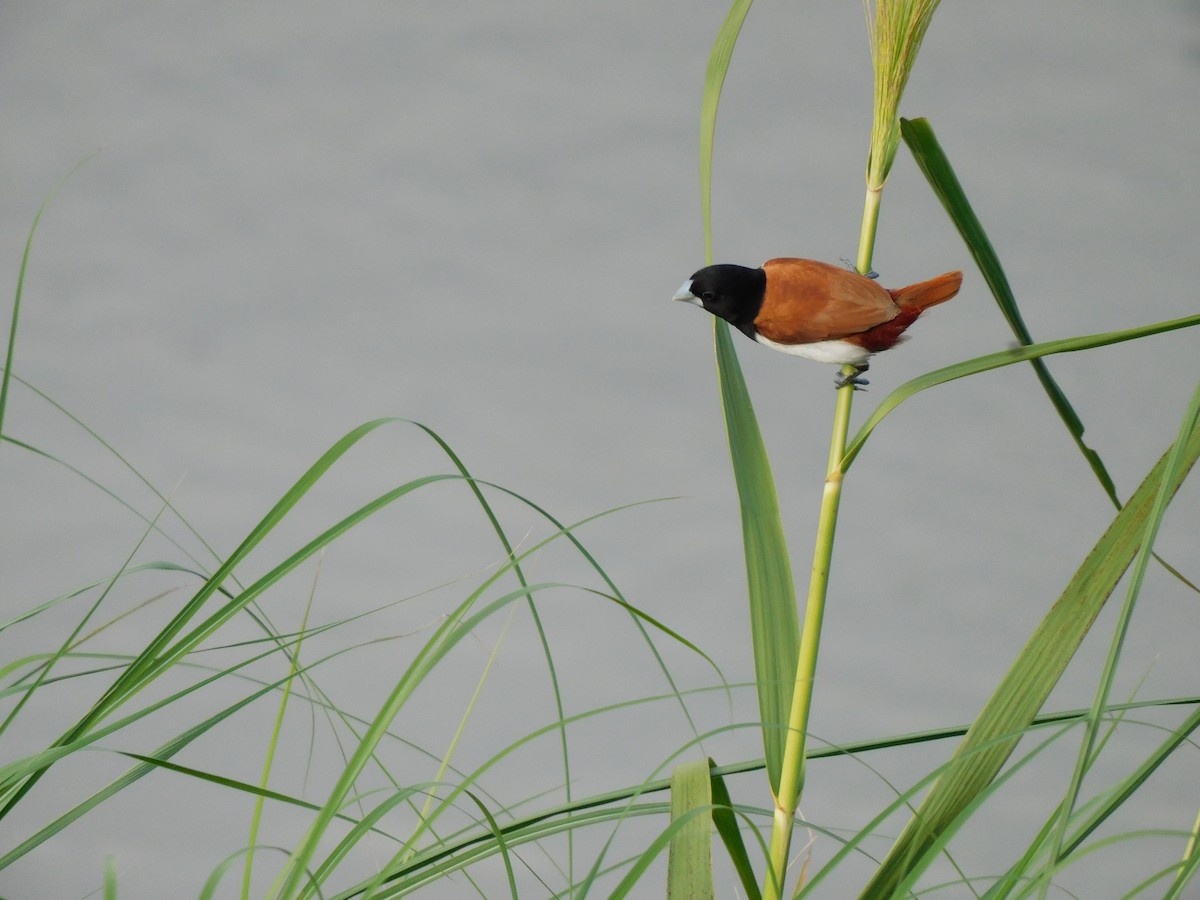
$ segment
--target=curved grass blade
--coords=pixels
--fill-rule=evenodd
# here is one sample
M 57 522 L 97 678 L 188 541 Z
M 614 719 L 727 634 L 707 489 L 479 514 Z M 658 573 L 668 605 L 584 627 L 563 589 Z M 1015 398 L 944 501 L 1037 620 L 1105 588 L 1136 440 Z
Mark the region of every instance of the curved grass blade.
M 734 810 L 733 804 L 723 776 L 719 772 L 715 761 L 708 759 L 713 823 L 725 846 L 727 852 L 738 876 L 743 891 L 748 900 L 760 900 L 761 894 Z M 766 848 L 764 843 L 764 855 L 766 855 Z
M 671 778 L 671 793 L 670 816 L 672 823 L 681 822 L 680 828 L 670 840 L 667 896 L 673 900 L 712 900 L 714 894 L 711 843 L 713 800 L 711 790 L 709 763 L 707 759 L 684 762 L 674 768 Z
M 331 823 L 351 796 L 354 786 L 390 727 L 413 693 L 456 644 L 474 631 L 480 623 L 503 608 L 550 585 L 533 585 L 510 592 L 473 612 L 484 590 L 505 575 L 506 567 L 492 575 L 451 613 L 416 654 L 394 686 L 363 736 L 317 815 L 309 826 L 277 880 L 280 887 L 275 897 L 288 898 L 297 896 L 308 887 L 317 888 L 319 883 L 311 883 L 306 874 L 311 870 L 320 843 Z M 394 861 L 409 855 L 411 846 L 430 824 L 431 819 L 426 819 L 413 833 L 390 864 L 382 868 L 375 881 L 381 885 Z M 528 552 L 533 553 L 547 542 L 542 542 Z M 451 795 L 466 791 L 460 785 Z
M 1179 864 L 1179 870 L 1169 890 L 1164 896 L 1164 900 L 1177 900 L 1183 896 L 1183 891 L 1195 877 L 1200 866 L 1200 853 L 1197 853 L 1197 836 L 1200 831 L 1200 818 L 1198 818 L 1192 829 L 1184 854 Z
M 1023 345 L 1033 344 L 1033 340 L 1024 322 L 998 257 L 962 188 L 928 121 L 920 118 L 900 121 L 902 134 L 914 158 L 958 230 L 1018 341 Z M 1121 503 L 1114 482 L 1099 454 L 1084 441 L 1084 425 L 1042 360 L 1031 360 L 1035 374 L 1076 444 L 1115 507 L 1120 509 Z M 1165 560 L 1155 554 L 1156 560 L 1175 577 L 1194 591 L 1200 592 L 1200 588 Z
M 82 718 L 52 745 L 52 749 L 69 745 L 93 729 L 98 723 L 178 661 L 245 607 L 271 585 L 337 537 L 395 500 L 420 487 L 439 481 L 459 478 L 451 475 L 428 476 L 414 480 L 377 498 L 324 532 L 184 635 L 179 635 L 200 613 L 206 602 L 216 593 L 235 568 L 250 552 L 286 515 L 334 463 L 362 438 L 391 419 L 377 419 L 355 428 L 332 446 L 293 486 L 204 585 L 157 635 Z M 31 774 L 8 798 L 0 812 L 0 817 L 5 816 L 48 771 L 44 768 Z
M 1200 314 L 1135 328 L 1034 344 L 982 356 L 933 371 L 906 382 L 888 395 L 871 414 L 848 445 L 841 467 L 843 472 L 848 469 L 877 425 L 904 400 L 926 389 L 974 374 L 1054 354 L 1090 349 L 1193 326 L 1200 325 Z
M 149 754 L 154 760 L 153 764 L 144 762 L 132 768 L 118 779 L 66 812 L 0 857 L 0 870 L 5 868 L 129 785 L 155 770 L 210 729 L 281 685 L 293 675 L 289 674 L 277 681 L 263 686 L 178 735 Z M 24 778 L 23 788 L 34 777 L 46 771 L 51 764 L 173 703 L 180 697 L 196 691 L 229 673 L 250 665 L 277 651 L 273 648 L 259 655 L 250 657 L 233 666 L 179 692 L 156 702 L 121 721 L 99 728 L 73 744 L 55 744 L 49 750 L 5 767 L 5 780 L 12 783 Z
M 454 646 L 487 618 L 507 605 L 553 585 L 531 585 L 509 593 L 478 610 L 473 611 L 485 590 L 505 575 L 514 562 L 528 557 L 562 536 L 561 531 L 539 542 L 489 576 L 442 624 L 410 663 L 367 730 L 319 814 L 304 835 L 280 878 L 279 898 L 289 898 L 297 896 L 321 840 L 333 817 L 351 791 L 353 785 L 392 723 L 411 695 Z M 423 833 L 429 822 L 422 822 L 402 848 L 381 871 L 381 877 L 410 855 L 415 842 Z M 602 516 L 591 516 L 569 527 L 570 532 Z M 442 807 L 461 791 L 461 787 L 453 790 Z
M 799 619 L 793 579 L 772 472 L 726 322 L 714 319 L 720 385 L 734 475 L 739 497 L 759 707 L 768 773 L 773 793 L 778 793 L 782 775 L 783 761 L 799 648 Z
M 1093 753 L 1125 640 L 1151 555 L 1154 542 L 1171 495 L 1166 487 L 1182 480 L 1183 474 L 1191 464 L 1185 463 L 1184 451 L 1189 437 L 1194 433 L 1200 433 L 1200 383 L 1194 391 L 1175 441 L 1168 455 L 1146 523 L 1134 563 L 1124 602 L 1121 607 L 1108 654 L 1105 661 L 1066 799 L 1062 807 L 1057 830 L 1053 840 L 1053 859 L 1058 860 L 1067 837 L 1068 824 L 1082 785 L 1083 778 L 1093 762 Z
M 1089 628 L 1138 551 L 1161 489 L 1163 506 L 1173 496 L 1200 453 L 1200 427 L 1193 427 L 1190 434 L 1165 453 L 1115 518 L 1037 628 L 957 748 L 950 766 L 922 803 L 863 892 L 862 898 L 888 897 L 964 809 L 988 787 L 1010 755 L 1023 729 L 1031 723 L 1086 635 Z
M 718 376 L 736 486 L 739 496 L 755 663 L 764 749 L 772 792 L 779 790 L 799 642 L 799 624 L 795 591 L 772 472 L 727 323 L 714 317 L 713 324 Z M 700 175 L 706 263 L 712 262 L 711 211 L 711 178 L 716 119 L 721 91 L 740 30 L 751 5 L 751 0 L 735 0 L 718 32 L 707 66 L 701 113 L 700 144 Z
M 701 209 L 704 235 L 706 264 L 712 263 L 711 211 L 711 179 L 716 120 L 720 96 L 735 44 L 753 0 L 734 0 L 718 33 L 707 64 L 700 119 L 700 167 Z
M 973 210 L 928 120 L 919 118 L 911 120 L 901 119 L 901 133 L 916 162 L 959 232 L 1017 340 L 1024 346 L 1034 343 L 1021 314 L 999 259 L 983 227 Z M 1035 374 L 1066 427 L 1114 505 L 1119 508 L 1121 504 L 1115 485 L 1100 456 L 1084 440 L 1085 426 L 1042 360 L 1036 357 L 1031 361 Z
M 506 874 L 511 897 L 515 900 L 520 900 L 509 850 L 499 825 L 488 808 L 479 797 L 467 790 L 467 795 L 477 806 L 486 820 L 487 824 L 493 835 L 499 848 Z
M 424 424 L 413 422 L 415 426 L 422 430 L 442 449 L 466 480 L 477 502 L 482 508 L 501 544 L 508 560 L 512 561 L 513 573 L 522 589 L 528 587 L 528 582 L 511 542 L 479 485 L 461 459 L 441 436 Z M 537 606 L 531 594 L 527 598 L 527 606 L 540 642 L 552 690 L 556 713 L 560 723 L 564 722 L 565 710 L 558 673 L 549 641 Z M 564 780 L 564 792 L 568 802 L 572 797 L 572 784 L 571 759 L 565 724 L 559 730 L 559 750 Z M 568 870 L 573 870 L 574 850 L 572 833 L 567 834 L 568 848 Z M 607 576 L 595 561 L 584 550 L 584 555 L 607 581 Z M 659 656 L 659 661 L 670 682 L 671 676 Z M 570 534 L 572 540 L 582 551 L 582 545 Z M 653 649 L 653 644 L 643 629 L 643 635 Z M 561 529 L 561 525 L 551 518 L 551 522 Z M 653 652 L 658 656 L 656 647 Z
M 214 900 L 219 896 L 218 892 L 222 881 L 229 872 L 234 869 L 240 860 L 258 850 L 280 852 L 280 848 L 252 845 L 233 852 L 226 856 L 218 865 L 213 868 L 197 896 L 197 900 Z
M 1190 736 L 1200 725 L 1200 710 L 1194 710 L 1131 774 L 1107 791 L 1102 801 L 1091 808 L 1084 815 L 1073 817 L 1071 834 L 1063 845 L 1059 855 L 1062 860 L 1068 857 L 1137 791 L 1163 763 L 1170 759 L 1176 750 L 1189 740 Z M 1037 858 L 1048 853 L 1047 845 L 1057 816 L 1052 816 L 1023 856 L 984 896 L 989 900 L 1001 900 L 1010 896 L 1012 892 L 1026 886 L 1030 880 L 1030 871 Z
M 15 350 L 15 346 L 24 287 L 34 237 L 44 213 L 68 179 L 96 154 L 92 153 L 74 166 L 53 188 L 38 208 L 28 233 L 21 259 L 15 291 L 3 371 L 0 375 L 0 432 L 2 434 Z

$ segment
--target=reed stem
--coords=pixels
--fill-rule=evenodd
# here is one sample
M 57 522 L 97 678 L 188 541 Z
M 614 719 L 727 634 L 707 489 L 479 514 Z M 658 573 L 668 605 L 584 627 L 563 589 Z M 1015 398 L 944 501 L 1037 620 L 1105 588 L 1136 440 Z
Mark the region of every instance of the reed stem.
M 854 390 L 851 384 L 838 390 L 830 452 L 830 461 L 824 486 L 800 645 L 779 791 L 777 797 L 770 847 L 771 870 L 764 888 L 764 899 L 775 900 L 781 897 L 795 815 L 803 789 L 806 771 L 806 745 L 816 667 L 842 484 L 841 461 L 844 455 Z M 843 375 L 852 376 L 855 371 L 851 365 L 843 369 Z
M 770 843 L 770 868 L 762 891 L 765 900 L 778 900 L 783 894 L 792 831 L 805 780 L 807 736 L 817 659 L 842 488 L 845 451 L 854 390 L 852 381 L 838 390 L 828 461 L 790 711 Z M 856 264 L 857 272 L 870 275 L 882 194 L 899 142 L 898 104 L 938 0 L 876 0 L 873 6 L 869 0 L 866 5 L 875 77 L 874 108 L 865 200 Z M 857 374 L 855 366 L 846 365 L 841 372 L 847 379 Z

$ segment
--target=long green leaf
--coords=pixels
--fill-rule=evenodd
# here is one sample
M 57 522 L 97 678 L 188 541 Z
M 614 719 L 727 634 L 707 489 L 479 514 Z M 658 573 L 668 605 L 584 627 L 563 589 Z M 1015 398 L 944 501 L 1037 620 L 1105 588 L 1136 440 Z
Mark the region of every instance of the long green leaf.
M 752 406 L 725 321 L 714 319 L 720 386 L 734 474 L 739 496 L 759 708 L 763 731 L 764 754 L 773 791 L 778 792 L 799 646 L 799 620 L 791 569 L 773 477 Z
M 1000 261 L 983 227 L 971 206 L 927 119 L 919 118 L 911 120 L 901 119 L 901 133 L 915 160 L 959 232 L 1017 340 L 1023 345 L 1031 345 L 1033 340 L 1024 322 Z M 1036 376 L 1059 415 L 1112 502 L 1119 508 L 1121 504 L 1114 483 L 1101 458 L 1083 439 L 1085 426 L 1042 360 L 1036 357 L 1031 362 Z
M 764 751 L 772 790 L 778 792 L 799 643 L 799 622 L 793 580 L 771 468 L 727 324 L 714 317 L 714 334 L 719 382 L 736 486 L 739 495 L 760 715 L 763 726 Z M 750 0 L 735 0 L 716 38 L 707 68 L 701 116 L 701 196 L 707 262 L 712 262 L 711 219 L 711 171 L 717 107 L 734 46 L 750 5 Z
M 959 232 L 1018 341 L 1023 345 L 1033 344 L 1033 339 L 1024 322 L 998 257 L 983 227 L 970 204 L 927 119 L 919 118 L 911 120 L 900 119 L 902 134 L 917 163 Z M 1099 454 L 1084 441 L 1084 424 L 1042 360 L 1031 360 L 1035 374 L 1077 446 L 1115 507 L 1120 508 L 1121 502 L 1112 478 Z M 1165 560 L 1155 554 L 1156 560 L 1175 577 L 1194 591 L 1200 592 L 1200 588 Z
M 510 895 L 514 900 L 519 900 L 519 895 L 517 887 L 510 853 L 499 825 L 491 812 L 483 801 L 473 793 L 467 790 L 466 794 L 479 808 L 496 840 L 505 869 Z
M 709 763 L 713 809 L 712 816 L 714 825 L 724 844 L 731 861 L 739 877 L 742 889 L 748 900 L 760 900 L 761 894 L 751 862 L 742 837 L 737 818 L 733 810 L 733 804 L 723 776 L 718 770 L 715 762 L 710 758 Z
M 1154 502 L 1150 510 L 1130 576 L 1125 600 L 1120 609 L 1109 651 L 1101 674 L 1070 786 L 1061 809 L 1057 830 L 1053 840 L 1053 856 L 1055 860 L 1061 858 L 1061 850 L 1066 840 L 1069 821 L 1081 790 L 1084 777 L 1094 762 L 1095 746 L 1100 737 L 1101 726 L 1125 641 L 1151 556 L 1151 550 L 1171 495 L 1165 487 L 1181 479 L 1188 466 L 1185 460 L 1184 451 L 1188 438 L 1200 429 L 1200 385 L 1197 385 L 1160 479 Z
M 1064 671 L 1111 592 L 1132 561 L 1141 544 L 1147 522 L 1160 490 L 1170 499 L 1200 454 L 1200 427 L 1195 427 L 1177 455 L 1177 466 L 1167 468 L 1174 446 L 1161 458 L 1105 532 L 1038 627 L 955 751 L 952 764 L 922 803 L 863 892 L 863 898 L 887 897 L 934 843 L 940 833 L 991 783 L 1013 750 L 1023 729 L 1029 725 Z
M 1049 355 L 1096 348 L 1188 327 L 1200 326 L 1200 314 L 1130 329 L 1039 343 L 991 354 L 960 362 L 925 374 L 903 384 L 888 395 L 866 420 L 848 446 L 840 468 L 847 470 L 876 426 L 893 410 L 911 396 L 929 388 L 971 375 Z
M 1032 345 L 1033 339 L 1025 324 L 999 259 L 982 225 L 971 206 L 951 165 L 926 118 L 909 120 L 901 119 L 902 134 L 919 167 L 958 230 L 1016 338 L 1023 345 Z M 1120 508 L 1121 502 L 1114 482 L 1099 454 L 1085 442 L 1082 421 L 1041 359 L 1033 359 L 1031 363 L 1037 378 L 1076 444 L 1114 506 Z M 1175 577 L 1194 591 L 1200 592 L 1200 588 L 1165 560 L 1155 554 L 1156 560 Z
M 249 695 L 188 729 L 151 753 L 156 764 L 143 763 L 131 769 L 120 778 L 58 817 L 27 839 L 0 855 L 0 870 L 4 869 L 128 786 L 150 772 L 218 724 L 293 677 L 290 672 L 284 678 L 261 687 Z M 49 750 L 5 766 L 4 780 L 14 781 L 45 770 L 52 763 L 121 730 L 134 722 L 144 719 L 175 702 L 181 697 L 194 692 L 236 670 L 251 665 L 277 651 L 273 648 L 257 656 L 250 656 L 229 669 L 217 673 L 175 694 L 161 699 L 121 721 L 99 728 L 80 740 L 77 745 L 54 744 Z
M 700 132 L 700 165 L 701 211 L 704 228 L 705 254 L 706 264 L 712 264 L 711 209 L 711 179 L 716 120 L 720 96 L 735 44 L 753 0 L 733 0 L 729 11 L 719 30 L 707 64 L 701 111 Z
M 711 900 L 714 896 L 711 844 L 712 838 L 710 767 L 707 759 L 684 762 L 673 769 L 671 780 L 671 822 L 682 820 L 680 828 L 671 839 L 669 856 L 667 897 L 671 900 Z

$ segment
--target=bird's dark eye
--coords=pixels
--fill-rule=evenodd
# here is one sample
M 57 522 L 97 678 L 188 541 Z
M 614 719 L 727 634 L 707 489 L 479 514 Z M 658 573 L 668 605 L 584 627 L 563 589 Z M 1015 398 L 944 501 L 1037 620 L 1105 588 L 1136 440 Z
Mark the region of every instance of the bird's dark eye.
M 708 302 L 713 300 L 715 295 L 712 291 L 706 291 L 701 294 L 701 300 Z

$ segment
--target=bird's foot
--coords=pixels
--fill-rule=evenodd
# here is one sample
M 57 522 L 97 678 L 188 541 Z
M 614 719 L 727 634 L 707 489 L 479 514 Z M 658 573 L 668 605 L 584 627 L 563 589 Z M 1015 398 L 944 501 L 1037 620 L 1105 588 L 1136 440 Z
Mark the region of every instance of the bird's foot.
M 856 391 L 863 391 L 870 382 L 861 376 L 867 371 L 867 366 L 855 366 L 855 372 L 850 375 L 846 375 L 840 370 L 835 376 L 835 388 L 838 389 L 849 386 Z

